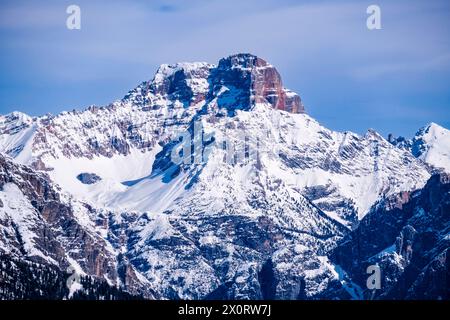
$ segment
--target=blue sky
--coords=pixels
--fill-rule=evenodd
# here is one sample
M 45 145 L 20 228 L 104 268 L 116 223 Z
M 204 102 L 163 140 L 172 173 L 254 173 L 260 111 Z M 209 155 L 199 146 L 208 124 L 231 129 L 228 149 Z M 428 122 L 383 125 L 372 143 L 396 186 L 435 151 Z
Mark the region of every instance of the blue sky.
M 450 129 L 450 4 L 448 0 L 416 1 L 412 0 L 368 1 L 220 0 L 166 1 L 99 1 L 65 0 L 21 1 L 0 1 L 0 114 L 18 110 L 34 115 L 84 108 L 91 104 L 103 105 L 122 97 L 140 82 L 151 79 L 159 64 L 183 61 L 204 61 L 215 63 L 222 57 L 239 52 L 249 52 L 264 58 L 277 67 L 282 76 L 285 86 L 300 94 L 309 114 L 331 129 L 363 133 L 369 128 L 373 128 L 385 135 L 389 133 L 410 136 L 420 127 L 432 121 Z M 369 31 L 366 26 L 366 8 L 372 4 L 380 5 L 382 29 Z M 81 7 L 81 30 L 67 30 L 66 25 L 66 9 L 71 3 Z

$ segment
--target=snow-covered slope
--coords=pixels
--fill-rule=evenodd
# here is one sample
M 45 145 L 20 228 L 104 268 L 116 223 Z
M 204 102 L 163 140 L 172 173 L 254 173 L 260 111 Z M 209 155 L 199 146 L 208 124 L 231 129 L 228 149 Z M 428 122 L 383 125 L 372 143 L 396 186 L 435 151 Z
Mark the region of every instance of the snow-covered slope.
M 28 164 L 39 170 L 44 170 L 66 191 L 97 206 L 113 209 L 159 212 L 166 210 L 180 196 L 187 197 L 186 187 L 191 177 L 182 173 L 169 182 L 163 182 L 160 175 L 151 174 L 155 157 L 169 141 L 186 131 L 193 121 L 204 118 L 213 123 L 208 130 L 213 134 L 224 135 L 229 126 L 244 126 L 249 137 L 271 136 L 271 140 L 265 139 L 263 147 L 271 152 L 269 157 L 264 150 L 261 155 L 267 173 L 307 197 L 336 220 L 349 226 L 362 217 L 374 202 L 382 196 L 401 190 L 411 190 L 421 187 L 429 176 L 425 168 L 406 152 L 391 147 L 383 138 L 371 130 L 363 137 L 349 132 L 341 133 L 326 129 L 304 113 L 299 97 L 282 87 L 281 79 L 275 68 L 261 59 L 250 55 L 236 55 L 221 60 L 217 66 L 205 63 L 185 63 L 161 66 L 152 81 L 145 82 L 129 92 L 124 99 L 105 107 L 91 107 L 82 112 L 66 112 L 53 117 L 49 116 L 33 119 L 17 113 L 3 117 L 0 128 L 1 150 L 21 163 Z M 102 178 L 96 184 L 84 184 L 76 177 L 84 173 L 94 174 Z
M 58 115 L 31 118 L 18 112 L 0 117 L 0 152 L 45 174 L 50 184 L 71 201 L 67 205 L 83 229 L 108 248 L 110 271 L 106 276 L 127 288 L 147 288 L 158 297 L 169 298 L 285 298 L 311 297 L 321 292 L 338 274 L 326 255 L 366 214 L 375 202 L 399 192 L 420 189 L 430 177 L 427 166 L 408 150 L 395 147 L 371 129 L 363 136 L 348 132 L 336 132 L 328 129 L 306 114 L 299 96 L 283 87 L 280 75 L 272 65 L 254 55 L 240 54 L 221 59 L 217 66 L 205 63 L 185 63 L 161 66 L 152 80 L 144 82 L 130 92 L 121 100 L 104 107 L 90 107 L 84 111 L 65 112 Z M 85 272 L 96 275 L 95 264 L 85 265 L 85 252 L 71 257 Z M 23 202 L 24 209 L 31 205 L 6 180 L 4 202 L 11 195 Z M 119 276 L 132 272 L 134 281 L 130 286 Z M 0 209 L 10 220 L 17 216 L 9 209 Z M 266 283 L 277 281 L 276 289 L 267 291 Z M 445 144 L 439 144 L 439 155 L 446 151 Z M 23 214 L 39 216 L 31 208 Z M 33 169 L 27 167 L 17 167 L 16 171 Z
M 427 126 L 419 130 L 413 139 L 412 144 L 412 151 L 414 155 L 426 162 L 438 168 L 442 168 L 448 172 L 450 172 L 450 131 L 434 123 L 432 123 Z
M 417 131 L 412 139 L 408 140 L 402 137 L 392 139 L 391 143 L 402 149 L 410 151 L 412 154 L 426 163 L 438 169 L 450 172 L 450 130 L 446 129 L 435 123 L 431 123 Z
M 112 245 L 107 238 L 108 227 L 107 222 L 107 212 L 95 209 L 63 193 L 53 184 L 45 173 L 35 171 L 28 167 L 14 163 L 11 159 L 0 155 L 0 254 L 7 255 L 13 259 L 19 259 L 41 263 L 56 267 L 65 272 L 69 265 L 81 275 L 87 274 L 101 279 L 114 286 L 119 285 L 124 286 L 124 282 L 128 282 L 127 291 L 141 293 L 148 297 L 152 295 L 147 291 L 142 287 L 143 282 L 135 279 L 139 277 L 132 266 L 124 264 L 118 257 L 120 250 Z M 128 268 L 127 275 L 120 275 L 118 271 L 120 267 Z
M 187 198 L 186 202 L 191 201 L 191 195 L 197 191 L 201 192 L 201 202 L 208 206 L 214 204 L 218 207 L 232 205 L 233 201 L 241 207 L 256 186 L 261 185 L 265 186 L 273 181 L 278 181 L 278 191 L 290 188 L 304 195 L 330 216 L 345 225 L 349 225 L 364 214 L 379 197 L 405 190 L 420 188 L 429 176 L 424 167 L 408 152 L 400 151 L 391 145 L 375 132 L 370 131 L 364 136 L 348 133 L 333 132 L 321 126 L 315 120 L 304 114 L 292 114 L 275 110 L 263 104 L 258 104 L 249 112 L 239 110 L 234 118 L 216 118 L 209 116 L 215 112 L 210 112 L 199 119 L 206 134 L 213 135 L 216 142 L 207 146 L 211 149 L 209 159 L 202 167 L 196 166 L 184 170 L 162 186 L 164 196 L 178 189 L 177 197 Z M 227 151 L 220 147 L 220 141 L 227 139 L 231 145 L 254 150 L 258 153 L 254 163 L 243 165 L 231 165 L 224 160 Z M 160 183 L 165 178 L 162 173 L 143 180 L 128 189 L 129 197 L 126 204 L 131 210 L 139 201 L 139 190 L 150 190 L 152 185 Z M 158 211 L 159 207 L 151 207 L 158 202 L 150 196 L 145 199 L 141 210 L 148 208 L 152 211 Z M 254 175 L 259 177 L 266 174 L 266 180 L 257 182 L 251 180 Z M 112 196 L 117 200 L 116 205 L 123 203 L 119 194 Z M 191 185 L 188 190 L 183 190 L 187 185 Z M 192 201 L 197 207 L 200 202 Z M 227 198 L 235 199 L 227 202 Z M 166 170 L 175 170 L 170 167 Z

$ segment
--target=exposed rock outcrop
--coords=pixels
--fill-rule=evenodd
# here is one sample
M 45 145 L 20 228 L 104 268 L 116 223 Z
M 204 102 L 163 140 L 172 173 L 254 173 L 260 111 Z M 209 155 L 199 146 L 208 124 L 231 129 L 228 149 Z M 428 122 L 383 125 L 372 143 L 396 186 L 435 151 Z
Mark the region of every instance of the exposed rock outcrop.
M 360 223 L 359 227 L 344 238 L 341 244 L 331 253 L 331 260 L 345 270 L 352 280 L 362 288 L 366 288 L 365 284 L 368 276 L 365 269 L 370 265 L 379 265 L 381 272 L 381 289 L 373 291 L 364 290 L 364 297 L 374 299 L 450 299 L 449 273 L 450 223 L 450 174 L 441 173 L 431 177 L 424 188 L 410 193 L 402 193 L 398 196 L 391 197 L 382 201 L 371 210 Z
M 79 266 L 86 274 L 96 278 L 110 281 L 113 285 L 118 285 L 117 254 L 106 240 L 91 222 L 102 215 L 89 206 L 72 199 L 61 193 L 51 181 L 46 173 L 36 172 L 27 166 L 19 165 L 0 154 L 0 201 L 4 204 L 0 208 L 0 252 L 21 259 L 51 266 L 65 272 L 69 266 Z M 132 269 L 127 273 L 133 277 L 122 277 L 122 281 L 128 285 L 124 289 L 136 294 L 141 294 L 146 297 L 153 297 L 152 292 L 142 287 L 143 283 L 137 279 Z M 126 266 L 126 262 L 121 264 Z
M 250 108 L 256 103 L 269 103 L 273 108 L 295 113 L 303 113 L 305 110 L 298 95 L 284 88 L 282 83 L 281 76 L 275 68 L 264 60 L 256 56 L 249 54 L 237 54 L 220 60 L 218 66 L 211 71 L 210 81 L 212 85 L 211 91 L 214 96 L 219 95 L 218 103 L 220 108 L 223 106 L 229 109 L 246 109 Z M 219 94 L 220 90 L 224 93 Z
M 93 184 L 99 181 L 101 181 L 101 177 L 99 176 L 94 173 L 80 173 L 77 177 L 77 179 L 81 181 L 84 184 Z

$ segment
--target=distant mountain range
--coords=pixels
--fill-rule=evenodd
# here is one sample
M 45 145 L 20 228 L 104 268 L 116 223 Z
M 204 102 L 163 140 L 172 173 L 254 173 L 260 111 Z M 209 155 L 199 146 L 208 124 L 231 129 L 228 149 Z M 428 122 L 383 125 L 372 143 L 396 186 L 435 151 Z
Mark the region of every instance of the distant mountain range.
M 283 87 L 281 76 L 271 64 L 251 54 L 238 54 L 221 59 L 217 65 L 205 63 L 182 63 L 160 66 L 153 79 L 142 83 L 121 100 L 102 107 L 92 106 L 83 111 L 64 112 L 55 116 L 31 117 L 17 111 L 0 117 L 0 264 L 37 265 L 64 274 L 68 268 L 97 284 L 102 293 L 83 294 L 92 298 L 210 299 L 449 299 L 450 196 L 450 131 L 434 123 L 425 126 L 411 139 L 389 136 L 387 140 L 371 128 L 365 135 L 328 130 L 308 115 L 299 95 Z M 368 265 L 377 265 L 381 271 L 381 289 L 367 289 Z M 66 298 L 74 294 L 83 295 L 82 284 L 56 296 L 48 296 L 48 290 L 41 290 L 43 298 Z M 24 290 L 5 289 L 0 295 L 3 299 L 25 298 Z M 6 283 L 9 275 L 0 268 L 0 283 Z M 42 286 L 42 281 L 33 281 L 27 288 Z

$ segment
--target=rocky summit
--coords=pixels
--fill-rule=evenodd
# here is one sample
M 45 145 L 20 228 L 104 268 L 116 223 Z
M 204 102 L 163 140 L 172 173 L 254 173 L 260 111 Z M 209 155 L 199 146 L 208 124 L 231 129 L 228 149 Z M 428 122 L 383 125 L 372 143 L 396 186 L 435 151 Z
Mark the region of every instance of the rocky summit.
M 84 110 L 34 117 L 18 112 L 0 116 L 0 283 L 7 283 L 0 297 L 71 298 L 87 294 L 79 283 L 68 288 L 58 279 L 58 294 L 50 296 L 41 278 L 49 274 L 61 279 L 74 273 L 81 275 L 89 288 L 99 288 L 113 297 L 157 299 L 449 299 L 449 286 L 441 279 L 448 278 L 449 216 L 449 175 L 450 132 L 434 123 L 424 127 L 412 138 L 385 138 L 370 128 L 365 134 L 331 131 L 308 115 L 298 95 L 285 88 L 277 69 L 264 60 L 251 54 L 237 54 L 221 59 L 217 65 L 203 62 L 161 65 L 152 79 L 141 83 L 122 99 L 105 106 L 90 106 Z M 375 290 L 366 288 L 367 268 L 372 265 L 381 267 L 381 286 Z M 12 280 L 12 273 L 20 268 L 22 287 Z M 41 289 L 30 293 L 26 281 Z M 91 297 L 106 297 L 96 292 Z

